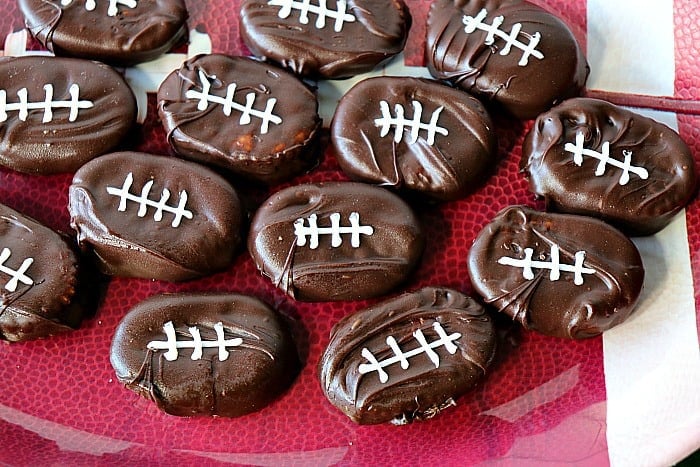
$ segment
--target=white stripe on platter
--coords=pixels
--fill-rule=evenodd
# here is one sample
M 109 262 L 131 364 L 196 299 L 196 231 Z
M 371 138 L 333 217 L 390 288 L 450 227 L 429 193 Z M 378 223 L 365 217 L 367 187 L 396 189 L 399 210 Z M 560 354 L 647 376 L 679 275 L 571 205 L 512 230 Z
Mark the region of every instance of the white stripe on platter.
M 668 227 L 653 237 L 634 240 L 643 255 L 646 271 L 645 289 L 639 308 L 629 321 L 603 335 L 604 361 L 607 396 L 607 435 L 609 456 L 612 466 L 667 465 L 691 452 L 700 437 L 700 392 L 700 361 L 692 279 L 685 217 L 684 212 Z M 588 84 L 589 88 L 613 91 L 655 95 L 674 95 L 675 74 L 673 0 L 642 2 L 637 0 L 588 0 L 588 56 L 592 71 Z M 676 129 L 678 125 L 675 113 L 641 112 Z

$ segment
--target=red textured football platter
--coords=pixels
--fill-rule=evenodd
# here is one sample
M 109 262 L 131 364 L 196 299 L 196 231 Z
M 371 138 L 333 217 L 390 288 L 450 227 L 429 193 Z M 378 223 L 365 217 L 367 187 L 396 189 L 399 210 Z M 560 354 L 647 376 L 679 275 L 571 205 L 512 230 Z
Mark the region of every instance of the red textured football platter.
M 488 379 L 458 401 L 458 406 L 429 421 L 401 427 L 385 425 L 358 427 L 327 402 L 317 379 L 317 362 L 328 341 L 331 327 L 343 317 L 376 302 L 294 303 L 259 273 L 249 256 L 243 252 L 228 270 L 205 279 L 179 284 L 145 280 L 116 278 L 109 282 L 101 308 L 78 331 L 46 340 L 14 345 L 0 343 L 0 463 L 15 465 L 196 465 L 285 465 L 289 464 L 340 465 L 473 464 L 502 459 L 563 463 L 608 464 L 603 339 L 597 338 L 573 342 L 503 327 L 501 346 Z M 161 292 L 197 292 L 201 291 L 240 293 L 258 297 L 296 320 L 296 337 L 301 344 L 302 372 L 293 385 L 279 400 L 259 412 L 237 419 L 200 418 L 182 419 L 166 415 L 119 384 L 109 361 L 109 347 L 115 328 L 125 313 L 146 298 Z M 436 285 L 471 292 L 466 261 L 467 251 L 478 231 L 502 208 L 513 203 L 540 207 L 528 191 L 527 182 L 518 172 L 521 144 L 529 125 L 496 116 L 499 167 L 483 188 L 461 201 L 416 208 L 430 240 L 421 264 L 405 289 Z M 70 233 L 67 199 L 71 175 L 35 177 L 2 170 L 0 174 L 0 202 L 60 231 Z M 690 33 L 700 21 L 692 0 L 676 0 L 676 97 L 700 101 L 700 47 Z M 208 32 L 214 52 L 230 54 L 247 53 L 238 33 L 237 1 L 213 0 L 206 2 L 188 0 L 189 28 Z M 154 95 L 149 95 L 148 120 L 129 136 L 131 149 L 162 155 L 170 153 L 157 114 Z M 404 58 L 407 65 L 422 65 L 428 0 L 408 0 L 413 22 Z M 536 0 L 538 4 L 565 19 L 585 48 L 586 1 Z M 694 283 L 700 285 L 700 204 L 696 200 L 686 212 Z M 319 168 L 284 185 L 345 179 L 329 149 Z M 700 117 L 680 116 L 680 133 L 700 162 Z M 0 39 L 24 24 L 14 1 L 0 4 Z M 239 185 L 235 186 L 251 210 L 270 193 L 257 188 Z

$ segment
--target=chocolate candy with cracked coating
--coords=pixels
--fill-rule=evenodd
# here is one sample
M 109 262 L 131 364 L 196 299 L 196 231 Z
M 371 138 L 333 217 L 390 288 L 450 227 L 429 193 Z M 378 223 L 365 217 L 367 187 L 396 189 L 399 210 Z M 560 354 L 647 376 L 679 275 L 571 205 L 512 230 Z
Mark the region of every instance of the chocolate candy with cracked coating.
M 578 95 L 585 83 L 589 70 L 586 60 L 573 34 L 563 21 L 545 10 L 528 2 L 519 0 L 435 0 L 430 7 L 427 24 L 427 65 L 432 76 L 449 82 L 487 101 L 497 104 L 516 117 L 522 119 L 533 118 L 561 100 Z
M 337 153 L 337 159 L 343 171 L 357 181 L 413 191 L 438 200 L 454 200 L 465 196 L 483 184 L 496 164 L 494 132 L 490 117 L 479 101 L 463 92 L 431 80 L 399 77 L 377 77 L 361 81 L 345 94 L 338 105 L 331 126 L 332 141 Z
M 198 56 L 185 62 L 180 69 L 170 74 L 161 85 L 158 92 L 158 109 L 170 144 L 176 153 L 183 157 L 224 168 L 250 179 L 270 184 L 282 181 L 310 169 L 318 163 L 317 138 L 321 122 L 318 113 L 318 104 L 315 94 L 292 74 L 273 66 L 244 57 L 231 57 L 216 54 Z
M 253 218 L 248 239 L 248 249 L 259 270 L 278 287 L 297 300 L 308 301 L 357 300 L 386 294 L 406 279 L 421 258 L 424 247 L 423 232 L 418 220 L 408 205 L 388 190 L 354 182 L 330 182 L 289 187 L 274 194 L 262 204 Z
M 696 193 L 697 178 L 693 157 L 687 145 L 675 131 L 661 123 L 605 101 L 586 98 L 569 99 L 540 116 L 524 141 L 521 167 L 529 179 L 530 191 L 545 198 L 547 209 L 559 212 L 587 215 L 600 218 L 614 225 L 629 235 L 651 235 L 665 227 Z
M 319 365 L 321 386 L 328 400 L 356 423 L 363 424 L 375 424 L 389 422 L 400 424 L 432 418 L 443 410 L 455 404 L 455 399 L 472 389 L 483 379 L 494 356 L 496 345 L 496 337 L 493 323 L 482 305 L 462 293 L 445 288 L 427 287 L 417 291 L 404 294 L 345 317 L 332 328 L 330 341 L 321 358 Z
M 644 270 L 640 255 L 634 244 L 621 232 L 602 221 L 590 217 L 564 214 L 542 213 L 523 206 L 512 206 L 503 210 L 478 235 L 468 255 L 468 269 L 474 290 L 484 298 L 485 302 L 519 322 L 525 327 L 552 336 L 576 339 L 595 336 L 623 322 L 633 312 L 643 286 Z
M 324 1 L 312 0 L 305 11 L 302 3 L 289 0 L 244 0 L 241 7 L 240 30 L 242 39 L 255 56 L 278 63 L 302 76 L 316 78 L 345 78 L 372 70 L 375 66 L 403 50 L 411 24 L 411 18 L 409 10 L 402 0 L 330 0 Z
M 136 114 L 136 103 L 132 92 L 122 76 L 106 65 L 88 60 L 36 56 L 32 57 L 0 57 L 0 90 L 4 92 L 4 98 L 0 100 L 0 164 L 13 170 L 37 174 L 50 174 L 74 171 L 93 158 L 111 151 L 120 144 L 135 122 Z
M 67 56 L 98 60 L 116 66 L 128 66 L 154 59 L 185 40 L 187 33 L 187 11 L 183 0 L 45 0 L 19 0 L 19 7 L 25 17 L 25 24 L 33 36 L 45 47 L 58 56 Z
M 75 175 L 69 190 L 69 209 L 71 216 L 71 226 L 76 230 L 79 243 L 93 250 L 103 271 L 112 275 L 178 281 L 196 278 L 226 269 L 232 262 L 241 240 L 240 232 L 242 215 L 239 199 L 233 187 L 219 175 L 200 165 L 175 158 L 132 152 L 122 152 L 102 156 L 83 166 Z
M 79 261 L 71 246 L 57 233 L 34 220 L 0 203 L 0 322 L 0 339 L 15 342 L 42 338 L 74 330 L 78 327 L 86 310 L 77 299 L 79 288 Z
M 278 313 L 256 298 L 237 294 L 166 294 L 152 297 L 140 303 L 128 313 L 117 327 L 111 346 L 110 359 L 119 381 L 134 392 L 154 402 L 159 409 L 176 416 L 213 416 L 236 417 L 260 410 L 271 403 L 287 389 L 299 371 L 299 358 L 288 325 Z

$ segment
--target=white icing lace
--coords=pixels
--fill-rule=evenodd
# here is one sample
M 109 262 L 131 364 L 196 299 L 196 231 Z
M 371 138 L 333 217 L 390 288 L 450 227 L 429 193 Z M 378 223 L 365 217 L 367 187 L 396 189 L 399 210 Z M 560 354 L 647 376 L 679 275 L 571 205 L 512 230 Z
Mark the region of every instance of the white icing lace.
M 395 127 L 394 140 L 397 143 L 403 139 L 405 128 L 410 130 L 410 137 L 408 141 L 411 145 L 418 140 L 420 130 L 427 131 L 426 142 L 433 146 L 436 134 L 440 134 L 444 136 L 448 136 L 448 130 L 438 126 L 439 116 L 444 107 L 440 106 L 432 114 L 428 124 L 421 122 L 423 110 L 422 105 L 419 101 L 412 100 L 413 112 L 413 116 L 410 120 L 405 118 L 404 106 L 396 104 L 394 108 L 395 113 L 395 117 L 392 117 L 390 108 L 388 102 L 383 100 L 379 102 L 382 117 L 374 120 L 376 126 L 380 127 L 380 136 L 385 137 L 389 132 L 391 127 Z
M 308 217 L 308 226 L 304 225 L 304 218 L 297 219 L 294 223 L 294 229 L 297 240 L 296 246 L 306 246 L 308 238 L 309 249 L 315 249 L 319 247 L 319 235 L 331 235 L 331 246 L 336 248 L 342 245 L 342 234 L 351 234 L 351 246 L 357 249 L 360 245 L 360 235 L 372 235 L 374 231 L 373 227 L 360 225 L 360 217 L 358 212 L 352 212 L 349 216 L 350 227 L 346 227 L 340 226 L 341 217 L 340 213 L 334 213 L 330 215 L 331 227 L 318 227 L 317 222 L 317 215 L 313 214 Z

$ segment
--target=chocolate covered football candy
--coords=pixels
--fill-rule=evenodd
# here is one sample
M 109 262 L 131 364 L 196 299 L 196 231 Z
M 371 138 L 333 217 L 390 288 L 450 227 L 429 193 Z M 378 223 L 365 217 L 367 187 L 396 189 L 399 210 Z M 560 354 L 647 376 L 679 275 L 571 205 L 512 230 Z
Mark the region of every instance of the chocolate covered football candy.
M 187 29 L 186 25 L 187 13 L 184 0 L 18 0 L 20 9 L 24 16 L 26 25 L 33 36 L 47 49 L 59 56 L 69 56 L 97 60 L 118 66 L 127 66 L 154 59 L 185 40 Z
M 241 209 L 237 194 L 228 182 L 212 171 L 200 165 L 175 158 L 132 152 L 121 152 L 103 156 L 92 161 L 76 172 L 69 190 L 69 209 L 71 216 L 71 226 L 76 230 L 79 243 L 93 250 L 103 271 L 111 275 L 178 281 L 196 278 L 225 269 L 232 261 L 240 243 Z
M 402 0 L 312 0 L 304 2 L 293 0 L 244 0 L 241 5 L 240 24 L 241 37 L 252 53 L 258 57 L 276 62 L 300 75 L 315 78 L 344 78 L 369 71 L 381 62 L 399 53 L 404 47 L 411 24 L 411 18 L 409 10 Z
M 339 102 L 331 124 L 331 137 L 341 169 L 355 180 L 378 185 L 415 191 L 440 200 L 454 200 L 465 196 L 483 184 L 492 168 L 496 165 L 494 132 L 490 117 L 479 101 L 463 92 L 431 80 L 399 77 L 377 77 L 361 81 L 348 91 Z
M 180 416 L 208 415 L 212 416 L 235 417 L 261 410 L 287 389 L 298 373 L 300 365 L 297 351 L 287 324 L 276 312 L 256 298 L 234 294 L 168 294 L 151 297 L 140 303 L 128 313 L 117 327 L 111 346 L 110 359 L 119 381 L 134 392 L 154 402 L 158 408 L 169 414 Z
M 495 353 L 496 337 L 493 323 L 482 305 L 466 295 L 451 289 L 428 287 L 411 293 L 407 293 L 347 316 L 335 325 L 331 333 L 330 341 L 321 358 L 319 366 L 321 386 L 328 400 L 356 423 L 363 424 L 391 423 L 400 424 L 432 418 L 444 409 L 455 405 L 455 399 L 476 386 L 484 376 Z
M 259 270 L 278 287 L 297 300 L 309 301 L 358 300 L 377 296 L 387 293 L 407 278 L 421 258 L 424 247 L 424 237 L 418 220 L 408 205 L 397 196 L 384 189 L 353 182 L 331 182 L 288 187 L 274 194 L 258 209 L 252 221 L 248 241 L 248 249 Z
M 136 103 L 132 92 L 122 76 L 106 65 L 86 60 L 37 56 L 0 58 L 0 164 L 13 170 L 29 173 L 46 174 L 73 172 L 86 162 L 113 149 L 120 144 L 135 122 L 136 114 Z
M 78 259 L 71 246 L 57 233 L 34 220 L 19 213 L 0 203 L 0 340 L 23 341 L 50 336 L 70 331 L 78 327 L 86 310 L 76 296 L 79 290 L 79 268 Z
M 427 24 L 427 63 L 430 73 L 436 78 L 448 81 L 482 99 L 499 105 L 519 119 L 532 119 L 561 100 L 578 95 L 585 83 L 589 69 L 584 56 L 573 34 L 564 22 L 549 12 L 528 2 L 519 0 L 435 0 L 430 7 Z
M 619 231 L 602 221 L 584 216 L 544 213 L 522 206 L 512 206 L 501 211 L 478 235 L 469 252 L 468 267 L 473 289 L 484 298 L 485 302 L 519 322 L 525 327 L 552 336 L 577 339 L 595 336 L 623 322 L 633 311 L 643 287 L 644 269 L 640 255 L 634 244 Z
M 678 134 L 668 127 L 651 119 L 604 101 L 586 98 L 569 99 L 540 116 L 524 141 L 521 166 L 529 181 L 531 191 L 545 199 L 548 209 L 559 212 L 588 215 L 600 218 L 616 226 L 629 235 L 649 235 L 660 231 L 689 202 L 696 192 L 697 177 L 693 157 L 688 147 Z
M 161 85 L 158 92 L 158 108 L 169 142 L 176 153 L 186 158 L 225 168 L 245 177 L 266 183 L 276 183 L 308 170 L 318 163 L 316 140 L 321 121 L 317 113 L 318 103 L 315 94 L 292 74 L 278 68 L 244 57 L 231 57 L 213 54 L 195 57 L 185 62 L 180 69 L 170 74 Z

